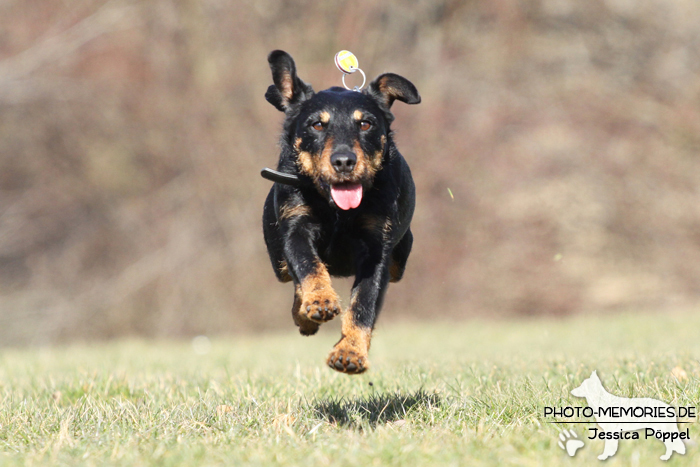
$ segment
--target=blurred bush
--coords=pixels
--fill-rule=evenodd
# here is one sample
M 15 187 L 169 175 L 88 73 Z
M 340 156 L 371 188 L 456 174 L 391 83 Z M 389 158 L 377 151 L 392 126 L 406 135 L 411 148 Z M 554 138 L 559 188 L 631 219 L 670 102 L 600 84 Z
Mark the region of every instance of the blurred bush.
M 301 77 L 320 90 L 341 82 L 331 58 L 340 48 L 354 51 L 368 76 L 391 70 L 412 79 L 424 98 L 420 107 L 395 105 L 397 141 L 413 170 L 420 198 L 414 221 L 415 247 L 404 282 L 391 286 L 382 319 L 559 314 L 634 307 L 662 309 L 696 301 L 700 292 L 700 73 L 700 3 L 692 0 L 542 0 L 341 2 L 212 0 L 75 0 L 11 0 L 0 3 L 0 343 L 45 343 L 126 335 L 171 336 L 290 327 L 291 286 L 277 284 L 267 260 L 260 227 L 262 203 L 270 184 L 258 176 L 259 168 L 275 165 L 282 116 L 262 98 L 270 79 L 265 54 L 278 47 L 294 55 Z

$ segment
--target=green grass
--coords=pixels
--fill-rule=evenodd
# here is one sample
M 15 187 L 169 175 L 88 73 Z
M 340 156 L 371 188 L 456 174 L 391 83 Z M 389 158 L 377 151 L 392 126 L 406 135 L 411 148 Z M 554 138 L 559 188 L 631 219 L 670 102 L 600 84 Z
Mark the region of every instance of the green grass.
M 6 350 L 0 351 L 0 465 L 297 465 L 301 466 L 446 465 L 598 465 L 604 441 L 586 439 L 586 445 L 571 459 L 557 446 L 558 426 L 547 422 L 542 415 L 544 406 L 584 405 L 568 392 L 596 369 L 608 390 L 619 395 L 655 397 L 676 405 L 700 405 L 700 313 L 681 313 L 670 315 L 627 314 L 555 320 L 378 325 L 371 353 L 372 369 L 365 375 L 350 377 L 333 372 L 322 363 L 338 336 L 337 324 L 328 324 L 317 337 L 305 338 L 292 333 L 213 340 L 210 353 L 198 356 L 190 343 L 134 341 L 44 349 Z M 659 441 L 621 441 L 618 453 L 601 466 L 660 465 L 664 447 Z M 689 423 L 691 439 L 685 456 L 674 454 L 668 465 L 698 465 L 698 429 L 695 421 Z M 674 368 L 681 367 L 689 378 L 678 380 L 671 374 Z M 562 425 L 577 430 L 580 437 L 586 435 L 586 425 Z

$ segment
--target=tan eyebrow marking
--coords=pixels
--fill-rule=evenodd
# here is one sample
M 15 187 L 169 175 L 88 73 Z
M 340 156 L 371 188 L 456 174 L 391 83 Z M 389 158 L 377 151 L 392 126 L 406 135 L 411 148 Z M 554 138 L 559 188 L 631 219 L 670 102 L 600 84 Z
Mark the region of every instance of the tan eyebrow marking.
M 359 121 L 363 119 L 363 113 L 359 110 L 355 110 L 353 114 L 354 119 L 357 121 Z
M 329 122 L 330 118 L 330 114 L 326 111 L 322 111 L 319 116 L 320 121 L 324 124 L 326 124 Z

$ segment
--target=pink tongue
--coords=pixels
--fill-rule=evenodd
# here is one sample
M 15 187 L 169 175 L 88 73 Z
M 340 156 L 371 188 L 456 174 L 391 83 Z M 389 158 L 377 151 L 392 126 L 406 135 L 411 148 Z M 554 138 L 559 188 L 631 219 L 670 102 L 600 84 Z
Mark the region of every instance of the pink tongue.
M 335 203 L 340 209 L 347 210 L 356 208 L 360 205 L 363 194 L 362 184 L 340 184 L 331 186 L 331 195 Z

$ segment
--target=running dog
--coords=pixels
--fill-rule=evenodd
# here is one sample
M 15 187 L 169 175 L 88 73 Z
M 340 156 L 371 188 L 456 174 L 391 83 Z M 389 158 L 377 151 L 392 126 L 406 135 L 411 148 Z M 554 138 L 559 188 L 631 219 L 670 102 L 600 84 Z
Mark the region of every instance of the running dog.
M 395 100 L 417 105 L 421 99 L 414 85 L 399 75 L 386 73 L 379 76 L 361 92 L 335 87 L 315 93 L 310 85 L 299 79 L 292 56 L 277 49 L 267 56 L 274 84 L 265 93 L 266 100 L 285 114 L 277 176 L 264 204 L 263 227 L 264 237 L 274 272 L 280 281 L 294 283 L 293 319 L 303 336 L 315 334 L 321 324 L 334 318 L 341 310 L 340 301 L 331 284 L 331 276 L 355 276 L 349 306 L 342 317 L 341 337 L 327 358 L 327 364 L 335 370 L 349 374 L 360 374 L 369 368 L 368 354 L 372 332 L 389 283 L 402 279 L 413 240 L 410 226 L 415 204 L 415 189 L 409 167 L 394 143 L 390 126 L 394 118 L 390 109 Z

